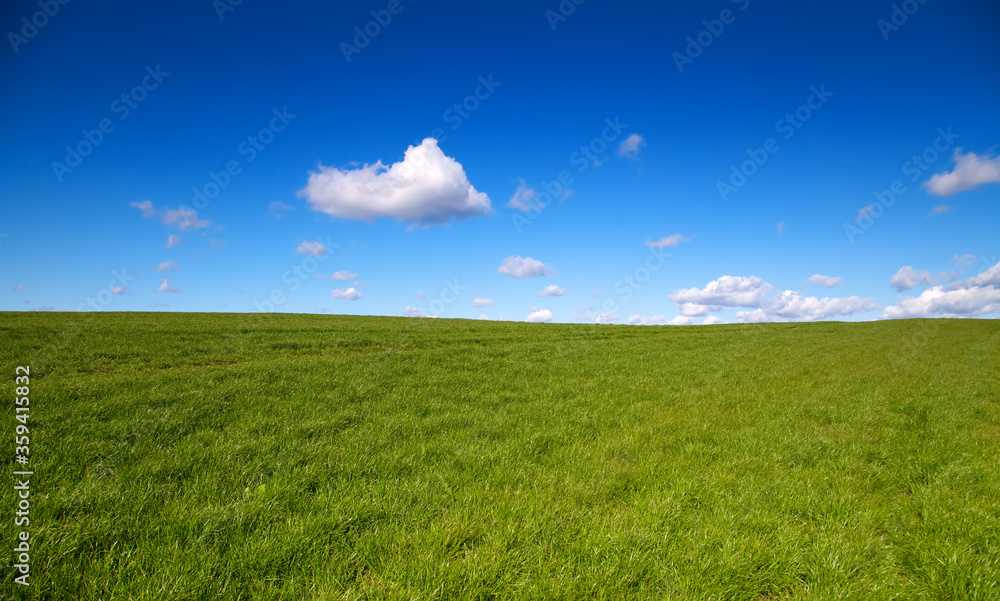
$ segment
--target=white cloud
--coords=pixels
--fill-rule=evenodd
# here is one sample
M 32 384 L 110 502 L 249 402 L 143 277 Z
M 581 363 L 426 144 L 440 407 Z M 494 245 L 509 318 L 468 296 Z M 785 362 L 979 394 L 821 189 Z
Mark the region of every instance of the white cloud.
M 594 319 L 596 324 L 611 324 L 619 320 L 619 316 L 613 313 L 609 312 L 605 312 L 597 315 Z
M 706 285 L 704 289 L 677 290 L 668 297 L 677 304 L 678 317 L 670 323 L 693 323 L 694 317 L 716 312 L 726 307 L 737 307 L 755 310 L 749 311 L 738 311 L 735 315 L 739 322 L 775 321 L 781 319 L 809 321 L 882 309 L 873 299 L 854 296 L 845 298 L 827 298 L 807 297 L 796 291 L 784 290 L 772 297 L 773 287 L 757 276 L 744 277 L 724 276 Z M 820 276 L 827 284 L 839 284 L 839 278 L 827 278 Z M 704 323 L 718 323 L 718 321 L 706 319 Z
M 175 226 L 182 231 L 202 229 L 211 225 L 211 221 L 198 219 L 197 211 L 183 207 L 176 209 L 166 210 L 161 217 L 162 223 L 167 226 Z
M 645 317 L 637 314 L 628 318 L 627 323 L 633 325 L 661 325 L 665 323 L 666 319 L 664 315 L 656 315 Z
M 643 137 L 639 134 L 633 133 L 620 143 L 617 155 L 625 157 L 631 160 L 638 160 L 641 147 L 645 147 L 646 143 Z
M 167 249 L 171 249 L 181 243 L 181 238 L 173 233 L 168 236 L 168 240 L 166 246 Z
M 774 320 L 761 309 L 756 309 L 752 311 L 739 311 L 734 314 L 739 323 L 760 323 Z
M 299 191 L 299 195 L 305 197 L 313 209 L 341 218 L 372 222 L 381 216 L 417 226 L 446 223 L 452 220 L 486 215 L 492 211 L 490 200 L 486 194 L 479 192 L 471 185 L 461 164 L 442 153 L 435 138 L 425 138 L 420 146 L 409 146 L 405 152 L 403 161 L 386 166 L 381 161 L 349 170 L 320 166 L 319 171 L 310 173 L 307 186 Z
M 828 298 L 806 297 L 796 291 L 784 290 L 773 299 L 763 308 L 769 317 L 779 317 L 794 320 L 801 320 L 812 321 L 837 316 L 844 316 L 859 312 L 864 312 L 882 309 L 882 307 L 871 298 L 861 299 L 858 295 L 845 298 Z
M 756 276 L 745 277 L 739 276 L 724 276 L 711 282 L 703 289 L 693 288 L 685 290 L 678 290 L 667 297 L 677 303 L 692 303 L 704 305 L 739 306 L 744 307 L 758 307 L 765 296 L 771 292 L 772 286 Z
M 158 272 L 173 271 L 179 270 L 180 266 L 181 265 L 173 261 L 168 260 L 160 263 L 154 270 Z
M 127 294 L 128 292 L 127 288 L 120 286 L 115 285 L 109 289 L 112 294 L 121 295 Z
M 694 318 L 689 316 L 679 315 L 666 322 L 666 325 L 692 325 L 694 322 Z
M 550 311 L 545 309 L 541 309 L 537 307 L 533 307 L 530 312 L 525 321 L 535 323 L 548 322 L 553 319 L 553 313 Z
M 806 279 L 805 283 L 815 283 L 826 288 L 831 288 L 842 285 L 842 277 L 827 276 L 818 274 L 815 274 Z
M 436 318 L 436 316 L 424 313 L 419 308 L 411 306 L 407 306 L 404 310 L 404 316 L 410 317 L 431 318 Z
M 475 298 L 473 301 L 472 306 L 475 307 L 491 306 L 495 306 L 495 302 L 491 299 L 487 298 Z
M 517 278 L 541 277 L 554 275 L 554 271 L 546 264 L 530 257 L 524 258 L 520 256 L 510 256 L 506 258 L 498 269 L 498 273 Z
M 137 208 L 141 211 L 143 217 L 147 218 L 152 217 L 156 214 L 156 211 L 152 204 L 151 200 L 146 200 L 139 202 L 131 202 L 130 206 Z
M 488 320 L 490 319 L 489 316 L 484 313 L 483 313 L 476 319 L 483 320 Z
M 928 213 L 928 217 L 936 215 L 946 214 L 951 212 L 952 208 L 948 205 L 941 204 L 936 206 L 932 208 L 930 213 Z
M 938 283 L 928 270 L 916 270 L 911 266 L 904 266 L 897 271 L 890 281 L 890 285 L 899 292 L 907 291 L 912 289 L 918 285 L 933 285 Z
M 550 285 L 545 287 L 542 291 L 536 294 L 536 296 L 541 297 L 560 297 L 566 295 L 566 290 L 556 285 Z
M 964 280 L 953 283 L 948 286 L 948 290 L 968 289 L 986 286 L 1000 286 L 1000 263 L 998 263 L 979 274 Z
M 158 286 L 157 292 L 165 293 L 180 293 L 181 291 L 180 289 L 170 285 L 169 280 L 165 277 L 159 288 Z
M 328 276 L 322 275 L 317 275 L 316 277 L 324 279 L 329 279 L 339 281 L 350 281 L 358 279 L 358 274 L 343 270 L 342 271 L 338 271 Z M 355 281 L 354 285 L 361 285 L 360 282 Z M 325 247 L 322 252 L 325 254 Z M 324 256 L 321 254 L 317 256 Z
M 974 255 L 967 253 L 962 255 L 954 255 L 951 260 L 955 263 L 960 266 L 975 264 L 978 258 Z
M 422 291 L 418 291 L 414 298 L 418 300 L 426 299 L 426 296 Z
M 1000 262 L 982 273 L 964 280 L 957 281 L 947 286 L 938 285 L 925 289 L 918 297 L 904 297 L 893 306 L 887 307 L 881 317 L 885 319 L 941 316 L 950 317 L 966 317 L 1000 313 Z
M 693 239 L 693 237 L 687 238 L 679 234 L 674 234 L 662 238 L 656 241 L 647 241 L 645 246 L 653 248 L 673 247 L 683 242 L 687 242 Z
M 979 156 L 972 152 L 963 155 L 960 148 L 955 150 L 954 159 L 956 165 L 953 171 L 933 175 L 924 185 L 930 194 L 938 196 L 947 197 L 963 191 L 969 190 L 983 184 L 1000 182 L 1000 157 Z
M 719 311 L 724 307 L 717 305 L 708 305 L 686 302 L 676 303 L 676 311 L 682 315 L 694 317 L 695 316 L 700 316 Z
M 525 181 L 521 179 L 515 193 L 508 202 L 506 206 L 525 212 L 532 210 L 539 210 L 546 206 L 541 204 L 536 200 L 537 196 L 537 191 L 528 186 Z
M 301 255 L 305 255 L 313 257 L 322 257 L 326 255 L 326 248 L 321 242 L 303 240 L 303 241 L 297 248 L 295 252 Z M 351 280 L 355 278 L 347 278 Z
M 281 219 L 284 212 L 289 212 L 294 211 L 293 207 L 280 201 L 274 201 L 268 205 L 268 212 L 274 219 Z
M 354 288 L 350 287 L 346 289 L 334 289 L 330 298 L 347 300 L 351 301 L 356 300 L 362 297 L 362 293 Z
M 702 325 L 710 325 L 717 324 L 721 323 L 721 319 L 718 316 L 712 315 L 707 316 L 702 323 Z

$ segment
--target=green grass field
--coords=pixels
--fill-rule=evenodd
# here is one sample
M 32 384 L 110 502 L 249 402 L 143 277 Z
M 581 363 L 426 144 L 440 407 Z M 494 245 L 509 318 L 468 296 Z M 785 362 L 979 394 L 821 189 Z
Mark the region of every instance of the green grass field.
M 662 327 L 600 326 L 293 315 L 0 313 L 0 346 L 7 384 L 1 457 L 8 475 L 14 470 L 14 367 L 30 364 L 31 588 L 14 585 L 13 551 L 1 558 L 3 598 L 46 599 L 654 599 L 998 599 L 1000 587 L 1000 321 L 960 320 Z M 15 493 L 9 476 L 0 493 L 0 547 L 13 550 Z

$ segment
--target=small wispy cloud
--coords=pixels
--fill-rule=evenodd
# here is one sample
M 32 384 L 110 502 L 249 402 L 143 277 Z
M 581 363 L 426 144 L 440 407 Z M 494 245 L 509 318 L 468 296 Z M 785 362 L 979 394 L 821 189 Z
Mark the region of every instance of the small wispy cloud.
M 157 290 L 157 292 L 164 293 L 180 293 L 181 291 L 178 287 L 173 286 L 169 283 L 169 279 L 164 278 L 161 284 Z
M 673 234 L 661 238 L 655 241 L 647 241 L 645 246 L 653 248 L 674 247 L 681 243 L 691 241 L 694 237 L 685 237 L 680 234 Z
M 154 269 L 158 272 L 175 271 L 180 268 L 180 264 L 173 261 L 168 260 L 162 262 Z
M 639 158 L 640 148 L 647 146 L 643 136 L 636 133 L 633 133 L 620 143 L 618 151 L 618 155 L 629 159 L 630 160 L 638 160 Z

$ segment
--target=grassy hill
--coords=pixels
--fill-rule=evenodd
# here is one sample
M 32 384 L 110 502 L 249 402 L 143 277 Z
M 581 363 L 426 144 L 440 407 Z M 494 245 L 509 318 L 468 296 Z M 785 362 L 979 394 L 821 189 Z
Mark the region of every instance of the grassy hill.
M 966 320 L 654 327 L 536 324 L 371 317 L 213 314 L 71 313 L 1 313 L 0 355 L 12 400 L 16 365 L 31 365 L 31 589 L 12 584 L 13 552 L 0 559 L 6 598 L 159 599 L 651 599 L 977 599 L 1000 598 L 1000 321 Z M 0 542 L 11 550 L 16 541 L 11 483 L 0 494 Z M 22 468 L 14 464 L 14 403 L 1 416 L 5 473 Z

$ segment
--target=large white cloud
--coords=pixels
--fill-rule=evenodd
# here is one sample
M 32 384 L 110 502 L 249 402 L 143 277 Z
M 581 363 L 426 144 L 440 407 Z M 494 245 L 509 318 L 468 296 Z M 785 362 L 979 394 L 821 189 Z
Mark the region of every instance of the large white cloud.
M 756 276 L 745 277 L 737 276 L 724 276 L 711 282 L 703 289 L 694 288 L 676 291 L 667 297 L 676 303 L 691 303 L 699 305 L 714 305 L 736 307 L 758 307 L 763 298 L 771 292 L 772 286 Z
M 1000 157 L 979 156 L 972 152 L 963 155 L 960 149 L 956 149 L 954 157 L 956 167 L 951 171 L 933 175 L 924 185 L 931 194 L 945 197 L 974 188 L 982 184 L 1000 182 Z
M 520 256 L 508 256 L 498 268 L 498 273 L 517 278 L 541 277 L 553 275 L 554 271 L 546 264 L 530 257 L 524 258 Z
M 894 305 L 886 308 L 881 317 L 885 319 L 944 316 L 945 317 L 970 317 L 1000 313 L 1000 262 L 979 274 L 947 285 L 937 285 L 926 289 L 918 296 L 903 297 Z
M 880 305 L 870 298 L 863 299 L 857 296 L 842 298 L 828 298 L 806 297 L 798 292 L 785 290 L 769 301 L 763 308 L 768 315 L 778 317 L 795 320 L 814 320 L 882 309 Z
M 773 286 L 756 276 L 724 276 L 706 285 L 704 289 L 696 288 L 677 290 L 668 297 L 676 303 L 677 315 L 669 324 L 692 324 L 695 317 L 717 312 L 726 307 L 735 307 L 744 309 L 735 313 L 736 320 L 743 322 L 759 322 L 785 320 L 800 321 L 811 321 L 883 309 L 874 299 L 854 296 L 843 298 L 804 296 L 799 291 L 783 290 L 772 296 Z M 823 276 L 813 276 L 806 281 L 819 281 L 824 284 L 839 284 L 840 279 Z M 719 323 L 718 319 L 706 319 L 703 323 Z
M 320 166 L 319 171 L 310 173 L 306 187 L 299 191 L 299 195 L 306 198 L 312 208 L 337 217 L 372 222 L 381 216 L 418 226 L 447 223 L 452 220 L 486 215 L 491 212 L 491 201 L 487 195 L 478 191 L 471 185 L 461 164 L 442 153 L 435 138 L 425 138 L 420 146 L 408 146 L 402 161 L 386 166 L 379 160 L 374 164 L 352 169 L 342 169 Z

